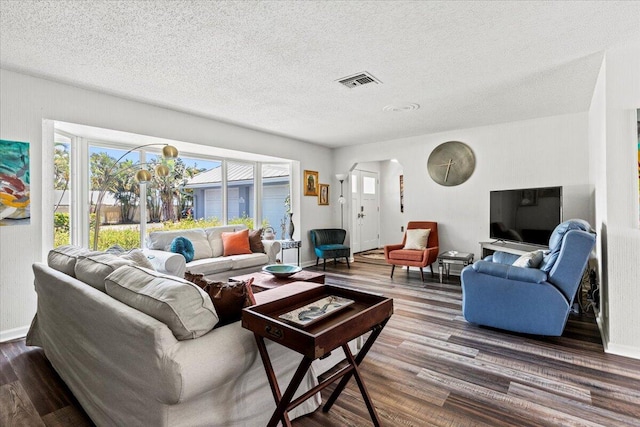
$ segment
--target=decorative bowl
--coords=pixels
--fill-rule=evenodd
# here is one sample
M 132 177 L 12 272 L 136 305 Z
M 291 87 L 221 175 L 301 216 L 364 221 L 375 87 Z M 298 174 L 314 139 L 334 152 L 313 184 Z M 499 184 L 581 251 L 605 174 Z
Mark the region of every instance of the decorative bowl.
M 302 269 L 301 267 L 293 265 L 281 264 L 270 264 L 272 265 L 267 265 L 262 268 L 262 271 L 269 273 L 273 275 L 278 278 L 286 278 L 292 275 L 301 271 Z

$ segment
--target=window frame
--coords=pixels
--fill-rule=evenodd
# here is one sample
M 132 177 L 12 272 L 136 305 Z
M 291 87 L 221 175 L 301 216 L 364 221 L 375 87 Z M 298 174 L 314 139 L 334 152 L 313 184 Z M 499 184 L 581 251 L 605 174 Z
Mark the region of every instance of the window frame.
M 69 193 L 70 244 L 89 247 L 91 231 L 90 226 L 90 151 L 91 146 L 101 148 L 127 151 L 136 148 L 137 144 L 82 137 L 56 128 L 54 123 L 52 135 L 52 151 L 55 146 L 55 134 L 59 134 L 70 140 L 69 169 L 70 167 Z M 210 156 L 190 151 L 180 153 L 180 157 L 210 161 L 220 162 L 222 181 L 222 224 L 228 224 L 228 162 L 234 162 L 252 165 L 254 174 L 253 181 L 253 215 L 254 227 L 260 228 L 262 221 L 262 185 L 263 187 L 262 164 L 286 164 L 289 171 L 289 197 L 292 198 L 293 179 L 292 172 L 294 168 L 293 161 L 271 161 L 267 162 L 255 161 L 234 157 Z M 148 156 L 161 155 L 161 145 L 157 147 L 144 147 L 134 151 L 139 153 L 140 163 L 145 163 Z M 143 213 L 146 209 L 146 204 L 140 211 L 141 218 L 140 226 L 143 230 L 147 225 L 143 223 Z M 53 229 L 53 217 L 50 223 Z

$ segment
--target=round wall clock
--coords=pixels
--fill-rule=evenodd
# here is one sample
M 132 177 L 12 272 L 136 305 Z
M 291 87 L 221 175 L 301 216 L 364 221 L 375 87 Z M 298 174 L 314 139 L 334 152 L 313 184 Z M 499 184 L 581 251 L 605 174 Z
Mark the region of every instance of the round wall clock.
M 434 181 L 443 186 L 455 186 L 464 183 L 472 174 L 475 168 L 475 157 L 473 152 L 469 146 L 462 142 L 456 141 L 448 141 L 437 146 L 432 152 L 429 157 L 427 165 L 429 174 Z

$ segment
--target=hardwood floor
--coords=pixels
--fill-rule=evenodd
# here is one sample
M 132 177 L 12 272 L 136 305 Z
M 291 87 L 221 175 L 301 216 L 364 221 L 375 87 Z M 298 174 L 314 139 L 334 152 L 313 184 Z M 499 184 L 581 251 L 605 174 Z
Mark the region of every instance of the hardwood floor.
M 389 277 L 390 267 L 373 263 L 354 262 L 350 270 L 343 264 L 327 263 L 327 282 L 382 293 L 394 299 L 394 314 L 361 366 L 361 371 L 384 426 L 640 426 L 640 361 L 604 353 L 593 316 L 571 316 L 564 335 L 557 338 L 527 336 L 478 327 L 466 323 L 461 314 L 461 290 L 457 276 L 442 285 L 435 280 L 422 283 L 417 272 L 396 271 L 393 281 Z M 51 367 L 39 348 L 25 347 L 23 340 L 0 344 L 0 426 L 79 426 L 92 425 L 70 392 Z M 372 424 L 353 379 L 328 414 L 320 410 L 292 422 L 297 427 L 368 426 Z M 333 389 L 333 384 L 322 392 L 324 402 Z

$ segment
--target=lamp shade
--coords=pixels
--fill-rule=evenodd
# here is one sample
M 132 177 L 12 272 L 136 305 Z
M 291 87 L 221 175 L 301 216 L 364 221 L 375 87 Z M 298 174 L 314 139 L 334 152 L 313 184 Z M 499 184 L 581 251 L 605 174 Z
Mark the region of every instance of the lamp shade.
M 159 176 L 164 177 L 168 176 L 170 172 L 169 167 L 163 164 L 158 164 L 155 169 L 156 174 Z
M 139 182 L 144 183 L 151 181 L 152 177 L 151 173 L 147 170 L 143 169 L 136 171 L 136 178 Z
M 173 159 L 177 158 L 179 153 L 176 147 L 169 145 L 165 145 L 162 150 L 163 155 L 165 158 L 169 158 Z
M 335 176 L 337 180 L 341 182 L 345 180 L 347 176 L 346 174 L 336 174 Z

